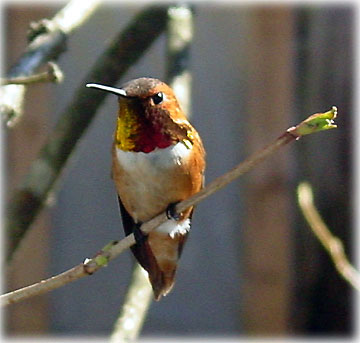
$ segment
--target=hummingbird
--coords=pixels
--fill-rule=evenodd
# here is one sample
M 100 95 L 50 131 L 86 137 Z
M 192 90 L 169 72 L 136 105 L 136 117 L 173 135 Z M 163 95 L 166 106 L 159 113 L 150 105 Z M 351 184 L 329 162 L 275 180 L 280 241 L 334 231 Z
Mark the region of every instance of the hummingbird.
M 172 89 L 165 83 L 155 78 L 137 78 L 126 83 L 120 88 L 116 88 L 92 83 L 85 86 L 109 92 L 118 96 L 119 106 L 112 150 L 112 177 L 117 191 L 119 204 L 125 235 L 134 234 L 136 243 L 130 248 L 139 263 L 148 273 L 149 280 L 152 286 L 155 300 L 159 300 L 170 292 L 174 285 L 178 262 L 189 232 L 194 208 L 191 207 L 181 213 L 174 212 L 176 204 L 201 190 L 204 183 L 205 151 L 199 134 L 186 118 Z M 142 223 L 165 211 L 168 217 L 167 221 L 146 235 L 140 229 Z

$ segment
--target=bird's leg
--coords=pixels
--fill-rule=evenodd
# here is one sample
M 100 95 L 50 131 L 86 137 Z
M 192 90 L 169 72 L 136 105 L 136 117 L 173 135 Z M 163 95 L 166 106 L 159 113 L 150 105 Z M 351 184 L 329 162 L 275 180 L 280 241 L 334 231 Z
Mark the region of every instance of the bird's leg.
M 177 211 L 176 213 L 176 205 L 180 202 L 176 202 L 169 204 L 166 210 L 166 214 L 167 218 L 171 220 L 172 219 L 176 221 L 179 221 L 181 218 L 181 213 L 180 215 Z
M 140 245 L 144 243 L 145 242 L 147 238 L 147 234 L 144 234 L 141 229 L 141 227 L 142 223 L 136 223 L 134 227 L 134 228 L 133 232 L 136 243 Z

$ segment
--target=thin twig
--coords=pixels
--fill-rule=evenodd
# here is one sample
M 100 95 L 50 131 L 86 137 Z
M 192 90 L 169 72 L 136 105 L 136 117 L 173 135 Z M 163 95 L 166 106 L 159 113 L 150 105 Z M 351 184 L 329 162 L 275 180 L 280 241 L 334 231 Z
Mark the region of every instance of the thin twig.
M 58 180 L 62 170 L 80 138 L 90 124 L 95 115 L 97 109 L 105 98 L 106 92 L 93 92 L 84 86 L 87 82 L 95 82 L 105 84 L 115 84 L 138 59 L 144 54 L 147 49 L 166 27 L 167 6 L 153 6 L 146 8 L 138 14 L 120 34 L 114 39 L 106 50 L 99 58 L 90 72 L 80 84 L 79 88 L 75 91 L 75 95 L 71 104 L 66 108 L 42 149 L 37 159 L 33 162 L 25 179 L 9 205 L 8 209 L 6 227 L 9 242 L 7 246 L 7 255 L 9 260 L 24 235 L 44 205 L 49 194 Z
M 340 239 L 332 234 L 322 219 L 313 202 L 313 195 L 311 187 L 307 182 L 303 182 L 299 184 L 297 191 L 299 206 L 312 231 L 319 240 L 322 245 L 328 253 L 340 275 L 357 290 L 360 291 L 360 274 L 349 262 L 345 254 L 343 245 Z
M 333 109 L 325 113 L 313 115 L 305 120 L 295 127 L 289 129 L 271 144 L 260 151 L 254 154 L 231 170 L 213 181 L 201 191 L 177 204 L 176 209 L 177 212 L 182 212 L 188 208 L 197 204 L 218 190 L 224 187 L 238 177 L 244 174 L 275 152 L 281 147 L 299 138 L 304 135 L 336 127 L 331 120 L 336 117 L 336 108 Z M 55 289 L 77 279 L 95 272 L 135 243 L 134 235 L 131 234 L 118 242 L 109 243 L 95 258 L 85 260 L 85 262 L 64 273 L 30 286 L 11 292 L 0 297 L 1 305 L 5 305 L 17 302 L 32 296 Z M 168 220 L 165 213 L 162 213 L 141 225 L 141 231 L 146 234 L 150 232 Z
M 42 64 L 56 59 L 65 49 L 65 43 L 68 35 L 85 22 L 97 8 L 102 1 L 96 0 L 72 0 L 50 20 L 42 21 L 41 29 L 32 30 L 31 41 L 25 52 L 11 69 L 7 75 L 7 79 L 11 79 L 19 77 L 26 77 L 32 75 Z M 2 118 L 10 128 L 17 123 L 21 116 L 23 111 L 23 104 L 25 89 L 24 85 L 11 85 L 2 86 L 1 93 L 0 113 Z
M 28 76 L 23 76 L 10 78 L 6 78 L 0 79 L 0 85 L 16 84 L 17 85 L 25 85 L 37 83 L 48 82 L 60 83 L 63 79 L 63 74 L 60 69 L 56 64 L 52 62 L 48 62 L 47 69 L 46 71 Z
M 135 243 L 134 235 L 132 234 L 117 242 L 112 242 L 107 245 L 92 259 L 87 259 L 82 263 L 62 273 L 55 276 L 26 287 L 16 290 L 0 296 L 1 305 L 7 305 L 19 302 L 33 296 L 45 293 L 63 286 L 71 282 L 79 279 L 85 276 L 91 275 L 99 269 L 107 264 L 108 262 Z M 111 246 L 115 249 L 110 250 Z

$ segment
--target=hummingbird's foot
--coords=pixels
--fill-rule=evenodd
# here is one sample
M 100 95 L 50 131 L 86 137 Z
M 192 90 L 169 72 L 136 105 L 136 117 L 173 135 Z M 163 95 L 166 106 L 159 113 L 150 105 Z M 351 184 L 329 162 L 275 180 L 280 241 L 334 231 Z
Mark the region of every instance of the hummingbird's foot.
M 134 230 L 133 232 L 136 243 L 140 245 L 144 243 L 145 242 L 147 238 L 147 234 L 145 234 L 141 231 L 141 227 L 142 223 L 139 223 L 135 224 Z
M 166 210 L 166 214 L 167 218 L 171 220 L 172 219 L 176 221 L 179 221 L 181 218 L 181 214 L 179 214 L 176 210 L 176 205 L 180 202 L 175 202 L 170 204 L 169 204 Z

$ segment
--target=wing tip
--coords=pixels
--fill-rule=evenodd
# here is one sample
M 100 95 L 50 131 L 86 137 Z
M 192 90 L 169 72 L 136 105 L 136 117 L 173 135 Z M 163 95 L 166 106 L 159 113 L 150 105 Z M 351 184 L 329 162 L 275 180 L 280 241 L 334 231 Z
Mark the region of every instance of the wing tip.
M 152 285 L 154 295 L 154 299 L 157 301 L 161 300 L 162 297 L 167 295 L 172 289 L 174 285 L 174 276 L 170 277 L 166 277 L 163 272 L 162 274 L 161 272 L 161 280 L 150 280 L 150 281 Z

